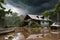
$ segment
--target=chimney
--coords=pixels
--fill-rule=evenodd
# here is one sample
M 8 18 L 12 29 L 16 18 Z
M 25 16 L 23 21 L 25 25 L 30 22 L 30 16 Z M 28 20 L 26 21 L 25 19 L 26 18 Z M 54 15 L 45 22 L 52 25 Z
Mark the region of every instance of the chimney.
M 39 18 L 39 16 L 36 17 Z

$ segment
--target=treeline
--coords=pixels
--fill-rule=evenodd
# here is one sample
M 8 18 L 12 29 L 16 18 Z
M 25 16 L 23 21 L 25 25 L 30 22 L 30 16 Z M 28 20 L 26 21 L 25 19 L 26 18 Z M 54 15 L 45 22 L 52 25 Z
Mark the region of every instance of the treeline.
M 4 7 L 3 6 L 2 4 L 5 4 L 4 1 L 4 0 L 0 0 L 0 26 L 4 27 L 5 25 L 5 15 L 8 14 L 12 14 L 12 12 L 10 8 L 8 11 L 5 11 L 6 8 Z
M 56 4 L 55 8 L 51 9 L 52 10 L 47 10 L 41 13 L 41 15 L 42 15 L 49 18 L 55 22 L 60 22 L 60 0 L 58 0 L 57 4 Z
M 3 4 L 5 5 L 4 0 L 0 0 L 0 27 L 4 27 L 13 26 L 20 26 L 23 19 L 23 16 L 22 15 L 20 16 L 17 15 L 17 13 L 14 13 L 13 10 L 12 12 L 10 8 L 7 12 L 6 9 L 7 8 L 3 7 L 2 3 Z M 9 15 L 11 16 L 8 16 Z
M 22 20 L 23 22 L 24 16 L 23 15 L 19 16 L 18 17 L 17 13 L 13 13 L 13 14 L 9 16 L 5 16 L 5 20 L 6 26 L 17 26 L 17 27 L 22 25 Z

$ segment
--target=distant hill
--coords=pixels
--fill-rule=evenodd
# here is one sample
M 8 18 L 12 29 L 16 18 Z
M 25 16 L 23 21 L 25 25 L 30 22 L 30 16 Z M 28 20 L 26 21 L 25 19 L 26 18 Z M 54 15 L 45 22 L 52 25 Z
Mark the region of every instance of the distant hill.
M 30 13 L 38 14 L 37 13 L 39 14 L 44 11 L 47 10 L 54 8 L 57 2 L 57 0 L 10 0 L 6 1 L 13 5 L 20 8 L 27 9 L 29 12 Z

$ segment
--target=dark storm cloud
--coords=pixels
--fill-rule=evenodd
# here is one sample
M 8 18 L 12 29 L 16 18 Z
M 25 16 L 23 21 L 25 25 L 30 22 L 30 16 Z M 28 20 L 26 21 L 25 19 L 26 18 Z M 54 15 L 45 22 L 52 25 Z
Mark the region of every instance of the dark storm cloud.
M 21 8 L 25 10 L 29 11 L 29 13 L 39 13 L 43 11 L 48 10 L 54 8 L 56 3 L 57 3 L 57 0 L 7 0 L 7 2 L 16 7 Z
M 27 10 L 25 9 L 30 9 L 32 7 L 25 4 L 19 0 L 7 0 L 7 2 L 16 7 L 21 8 Z

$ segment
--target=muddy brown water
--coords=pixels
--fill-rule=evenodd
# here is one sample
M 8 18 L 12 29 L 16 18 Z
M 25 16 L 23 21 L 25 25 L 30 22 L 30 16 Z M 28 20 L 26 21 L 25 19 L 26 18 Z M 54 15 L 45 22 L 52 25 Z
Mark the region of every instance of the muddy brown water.
M 34 29 L 30 29 L 31 31 L 30 30 L 29 32 L 29 28 L 23 28 L 17 27 L 15 30 L 15 32 L 13 32 L 5 34 L 0 35 L 0 40 L 6 40 L 4 38 L 8 35 L 16 35 L 18 33 L 22 33 L 24 35 L 25 39 L 24 40 L 30 35 L 33 34 L 40 34 L 41 32 L 40 31 L 41 29 L 38 30 Z M 40 40 L 54 40 L 56 38 L 52 39 L 52 37 L 55 37 L 50 34 L 49 35 L 45 37 L 42 39 Z M 37 39 L 35 40 L 39 40 L 41 39 Z M 10 38 L 9 40 L 11 40 Z
M 17 27 L 14 32 L 12 32 L 4 34 L 0 34 L 0 40 L 5 40 L 5 37 L 8 35 L 12 35 L 16 36 L 18 34 L 16 33 L 20 33 L 24 34 L 25 39 L 28 35 L 27 31 L 25 29 L 26 32 L 23 31 L 23 29 L 22 31 L 20 27 Z M 10 38 L 9 40 L 11 40 Z M 13 38 L 13 40 L 14 40 L 14 39 Z

